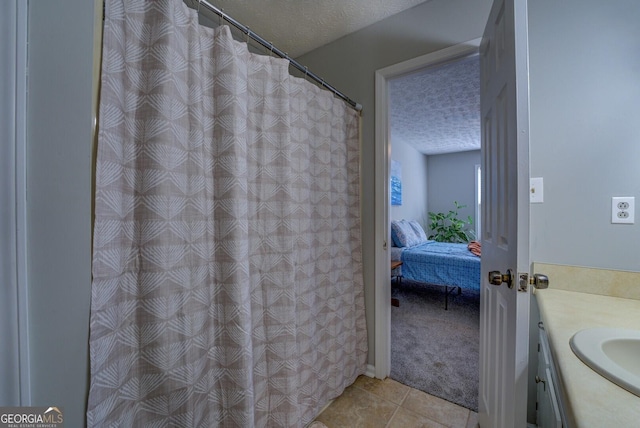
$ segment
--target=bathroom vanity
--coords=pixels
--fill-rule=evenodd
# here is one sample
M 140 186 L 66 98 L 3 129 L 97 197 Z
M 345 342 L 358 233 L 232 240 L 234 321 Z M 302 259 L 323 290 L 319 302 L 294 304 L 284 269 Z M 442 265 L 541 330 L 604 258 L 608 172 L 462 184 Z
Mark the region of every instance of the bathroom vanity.
M 579 331 L 596 327 L 607 327 L 640 330 L 640 273 L 612 271 L 597 269 L 537 264 L 535 269 L 548 275 L 551 284 L 549 289 L 534 291 L 540 313 L 539 365 L 536 379 L 538 383 L 538 426 L 543 428 L 550 427 L 637 427 L 640 420 L 640 397 L 611 382 L 590 368 L 577 357 L 570 347 L 571 337 Z

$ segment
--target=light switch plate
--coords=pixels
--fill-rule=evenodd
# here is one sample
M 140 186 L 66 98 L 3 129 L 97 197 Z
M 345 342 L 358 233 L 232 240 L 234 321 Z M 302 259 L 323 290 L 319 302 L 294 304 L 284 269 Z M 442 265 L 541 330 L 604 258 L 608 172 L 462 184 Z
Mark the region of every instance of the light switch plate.
M 534 178 L 530 178 L 530 203 L 544 203 L 543 181 L 543 177 L 536 177 Z

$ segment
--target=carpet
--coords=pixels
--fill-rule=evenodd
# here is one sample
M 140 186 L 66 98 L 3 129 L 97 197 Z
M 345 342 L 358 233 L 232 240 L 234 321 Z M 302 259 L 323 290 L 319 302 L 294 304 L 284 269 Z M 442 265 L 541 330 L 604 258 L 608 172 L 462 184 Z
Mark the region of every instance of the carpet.
M 479 352 L 479 311 L 480 293 L 463 289 L 460 295 L 453 291 L 449 298 L 449 309 L 444 311 L 444 287 L 422 284 L 403 279 L 401 285 L 392 287 L 392 297 L 399 299 L 400 307 L 392 307 L 391 316 L 391 378 L 399 382 L 477 412 L 478 406 Z

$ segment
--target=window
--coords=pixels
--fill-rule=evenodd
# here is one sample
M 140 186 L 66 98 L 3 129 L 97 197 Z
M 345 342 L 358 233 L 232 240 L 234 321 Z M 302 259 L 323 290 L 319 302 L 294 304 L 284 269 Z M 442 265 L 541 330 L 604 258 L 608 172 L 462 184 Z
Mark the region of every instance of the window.
M 475 202 L 475 231 L 477 240 L 481 240 L 481 211 L 481 190 L 482 186 L 481 179 L 481 165 L 477 164 L 475 166 Z

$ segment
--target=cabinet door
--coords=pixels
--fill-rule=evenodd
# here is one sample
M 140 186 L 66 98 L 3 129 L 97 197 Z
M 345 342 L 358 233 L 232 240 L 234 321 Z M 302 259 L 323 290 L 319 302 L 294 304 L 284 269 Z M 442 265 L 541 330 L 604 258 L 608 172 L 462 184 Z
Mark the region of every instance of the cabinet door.
M 540 364 L 538 371 L 538 379 L 540 380 L 537 385 L 537 426 L 541 428 L 562 428 L 562 422 L 558 406 L 557 398 L 555 392 L 555 386 L 553 382 L 549 367 L 544 367 L 544 364 Z
M 553 361 L 551 355 L 548 340 L 542 326 L 539 331 L 538 358 L 538 367 L 536 380 L 537 384 L 537 426 L 541 428 L 562 428 L 563 426 L 558 399 L 552 373 L 553 367 Z

